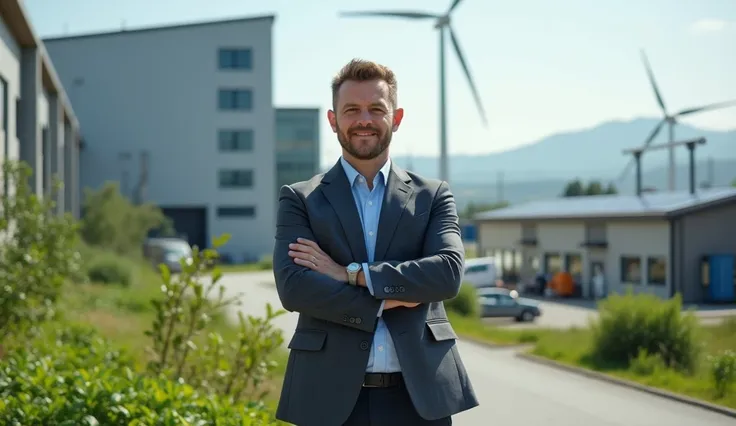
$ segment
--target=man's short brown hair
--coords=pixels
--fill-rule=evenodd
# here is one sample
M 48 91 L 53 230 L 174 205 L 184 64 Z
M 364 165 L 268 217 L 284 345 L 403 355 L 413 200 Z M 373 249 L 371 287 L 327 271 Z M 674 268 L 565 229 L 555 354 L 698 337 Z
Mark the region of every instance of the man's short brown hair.
M 389 100 L 394 110 L 397 106 L 397 81 L 394 72 L 386 66 L 371 61 L 355 58 L 345 65 L 332 80 L 332 91 L 333 109 L 336 109 L 338 93 L 341 86 L 345 81 L 353 80 L 354 81 L 362 81 L 383 80 L 388 84 L 389 90 Z

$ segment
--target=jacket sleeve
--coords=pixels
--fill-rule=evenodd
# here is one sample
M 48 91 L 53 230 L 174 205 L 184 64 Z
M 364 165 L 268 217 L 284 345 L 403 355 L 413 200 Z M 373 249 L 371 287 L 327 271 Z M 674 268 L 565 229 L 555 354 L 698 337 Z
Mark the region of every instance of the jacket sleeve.
M 370 263 L 368 268 L 374 292 L 374 296 L 379 299 L 392 299 L 409 302 L 427 303 L 438 302 L 453 298 L 458 294 L 462 282 L 464 259 L 464 246 L 461 238 L 458 215 L 454 198 L 447 183 L 441 182 L 432 204 L 428 226 L 425 235 L 422 258 L 409 261 L 383 261 Z
M 278 294 L 282 304 L 286 310 L 297 312 L 320 319 L 369 332 L 374 331 L 382 301 L 372 296 L 366 288 L 348 285 L 295 263 L 289 255 L 289 244 L 296 242 L 297 238 L 305 238 L 319 243 L 311 231 L 307 210 L 303 201 L 290 186 L 286 185 L 280 189 L 273 260 L 273 268 Z

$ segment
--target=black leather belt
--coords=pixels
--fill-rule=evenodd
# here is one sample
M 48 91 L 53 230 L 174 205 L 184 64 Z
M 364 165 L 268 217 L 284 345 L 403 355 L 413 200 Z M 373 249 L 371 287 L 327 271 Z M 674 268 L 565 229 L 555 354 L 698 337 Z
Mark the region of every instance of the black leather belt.
M 374 388 L 381 388 L 398 386 L 402 384 L 403 380 L 402 373 L 366 373 L 364 380 L 363 387 Z

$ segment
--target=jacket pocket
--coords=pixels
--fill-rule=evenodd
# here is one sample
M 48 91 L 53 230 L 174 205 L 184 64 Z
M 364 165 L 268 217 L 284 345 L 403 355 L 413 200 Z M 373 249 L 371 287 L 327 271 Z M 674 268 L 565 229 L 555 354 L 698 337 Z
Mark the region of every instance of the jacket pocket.
M 289 349 L 293 349 L 307 351 L 318 351 L 322 349 L 326 339 L 327 334 L 324 330 L 303 329 L 301 330 L 296 330 L 288 346 Z
M 457 339 L 458 337 L 454 331 L 449 321 L 444 321 L 442 322 L 436 322 L 426 323 L 435 341 L 441 341 Z

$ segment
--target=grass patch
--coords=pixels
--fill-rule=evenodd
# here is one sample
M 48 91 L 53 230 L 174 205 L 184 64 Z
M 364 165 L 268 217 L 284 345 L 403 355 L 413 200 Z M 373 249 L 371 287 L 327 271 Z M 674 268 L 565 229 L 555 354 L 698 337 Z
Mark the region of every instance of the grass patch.
M 462 337 L 498 345 L 530 344 L 532 354 L 569 365 L 589 369 L 613 376 L 736 409 L 736 318 L 730 318 L 717 325 L 696 325 L 689 325 L 693 319 L 680 318 L 681 312 L 676 301 L 658 301 L 647 297 L 627 296 L 606 302 L 605 324 L 597 323 L 599 335 L 590 327 L 562 329 L 516 329 L 493 326 L 474 316 L 465 316 L 448 308 L 448 316 L 456 332 Z M 693 349 L 684 355 L 690 362 L 678 365 L 674 359 L 668 364 L 664 359 L 688 345 Z M 626 360 L 612 356 L 612 349 L 619 349 L 626 344 L 634 355 Z M 714 379 L 718 375 L 723 388 L 719 395 Z M 646 353 L 645 348 L 662 351 Z M 636 345 L 640 345 L 638 357 L 636 353 Z
M 729 350 L 736 351 L 736 319 L 730 319 L 721 324 L 703 326 L 699 333 L 699 340 L 702 345 L 703 352 L 694 371 L 690 375 L 667 367 L 661 363 L 642 357 L 632 360 L 629 366 L 601 365 L 592 360 L 589 355 L 593 344 L 593 334 L 589 329 L 583 329 L 542 335 L 530 353 L 546 358 L 570 365 L 589 369 L 636 382 L 641 384 L 700 399 L 732 408 L 736 408 L 736 391 L 718 398 L 714 392 L 710 364 L 706 356 Z
M 139 368 L 143 369 L 151 358 L 147 348 L 151 343 L 150 338 L 144 335 L 145 330 L 149 330 L 154 319 L 155 310 L 151 302 L 161 291 L 161 277 L 147 262 L 134 260 L 129 263 L 133 268 L 129 285 L 123 286 L 97 282 L 82 284 L 71 283 L 67 284 L 59 304 L 59 311 L 63 313 L 63 320 L 67 322 L 90 325 L 98 331 L 101 336 L 111 341 L 116 348 L 123 350 L 130 354 Z M 288 353 L 284 350 L 277 353 L 275 360 L 278 364 L 273 379 L 263 385 L 263 390 L 268 390 L 268 404 L 275 403 L 283 381 L 283 376 Z M 210 326 L 211 331 L 221 334 L 225 342 L 237 339 L 238 329 L 225 314 L 214 318 Z M 53 321 L 44 327 L 55 327 Z

